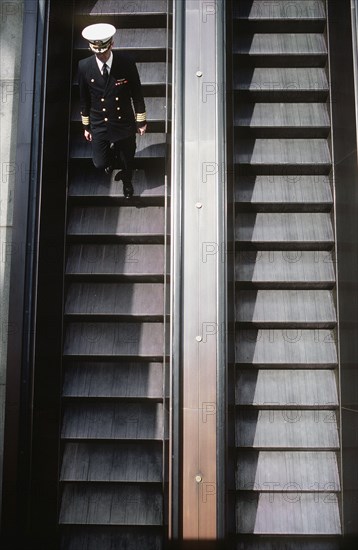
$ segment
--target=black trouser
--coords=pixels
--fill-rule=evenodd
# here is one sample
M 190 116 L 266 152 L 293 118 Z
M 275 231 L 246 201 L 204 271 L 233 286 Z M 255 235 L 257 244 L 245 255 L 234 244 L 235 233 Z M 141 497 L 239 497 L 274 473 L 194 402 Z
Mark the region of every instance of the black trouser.
M 123 183 L 130 183 L 132 179 L 132 175 L 134 164 L 134 157 L 136 149 L 136 135 L 113 142 L 93 136 L 92 145 L 92 157 L 95 167 L 102 169 L 109 167 L 113 169 L 120 168 L 123 170 L 121 176 Z M 111 143 L 113 143 L 113 147 L 111 147 Z

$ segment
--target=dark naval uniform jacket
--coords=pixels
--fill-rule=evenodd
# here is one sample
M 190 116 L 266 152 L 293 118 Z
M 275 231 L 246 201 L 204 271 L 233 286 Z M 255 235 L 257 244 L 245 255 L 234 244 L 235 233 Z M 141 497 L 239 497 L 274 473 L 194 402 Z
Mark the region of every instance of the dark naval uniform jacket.
M 143 97 L 139 75 L 134 61 L 124 53 L 113 50 L 113 59 L 110 73 L 106 81 L 100 71 L 96 59 L 95 55 L 79 61 L 78 77 L 79 81 L 81 114 L 83 127 L 92 133 L 93 137 L 113 141 L 127 138 L 137 133 L 137 127 L 145 126 L 146 120 L 145 103 Z

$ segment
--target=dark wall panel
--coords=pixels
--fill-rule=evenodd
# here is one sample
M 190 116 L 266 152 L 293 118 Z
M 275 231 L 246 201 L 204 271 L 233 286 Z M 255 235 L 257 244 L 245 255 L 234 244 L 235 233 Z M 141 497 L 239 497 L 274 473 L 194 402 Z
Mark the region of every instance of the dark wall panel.
M 62 338 L 62 312 L 63 290 L 65 211 L 67 181 L 69 113 L 71 82 L 72 38 L 72 1 L 50 3 L 48 53 L 46 77 L 43 160 L 40 221 L 36 342 L 34 371 L 33 428 L 31 491 L 28 520 L 28 539 L 34 548 L 56 548 L 57 541 L 59 443 L 61 375 Z

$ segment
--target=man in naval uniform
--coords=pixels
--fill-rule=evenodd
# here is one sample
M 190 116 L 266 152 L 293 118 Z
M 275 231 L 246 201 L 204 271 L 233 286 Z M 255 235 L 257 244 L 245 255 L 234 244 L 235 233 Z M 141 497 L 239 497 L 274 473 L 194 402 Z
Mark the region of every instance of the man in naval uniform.
M 112 24 L 94 24 L 86 27 L 82 32 L 82 36 L 89 42 L 90 49 L 96 54 L 80 61 L 78 70 L 82 124 L 86 140 L 92 143 L 92 157 L 94 165 L 98 168 L 104 169 L 108 175 L 114 168 L 123 168 L 122 172 L 116 175 L 116 180 L 122 179 L 124 196 L 128 199 L 133 196 L 132 176 L 134 156 L 136 149 L 136 133 L 143 135 L 147 129 L 145 107 L 140 80 L 136 66 L 132 59 L 122 52 L 112 52 L 113 39 L 116 29 Z

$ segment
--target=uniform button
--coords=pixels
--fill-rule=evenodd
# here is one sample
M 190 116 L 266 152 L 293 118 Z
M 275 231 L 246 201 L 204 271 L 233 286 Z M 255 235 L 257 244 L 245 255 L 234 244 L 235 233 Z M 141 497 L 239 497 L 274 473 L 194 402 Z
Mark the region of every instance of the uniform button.
M 121 116 L 119 116 L 118 119 L 121 119 Z
M 115 98 L 117 102 L 119 99 L 118 97 Z
M 117 110 L 120 110 L 120 107 L 117 107 Z
M 104 102 L 106 100 L 103 98 L 101 98 L 101 102 Z
M 106 118 L 103 120 L 107 122 L 108 120 L 108 118 Z
M 106 108 L 103 108 L 103 111 L 106 111 Z

